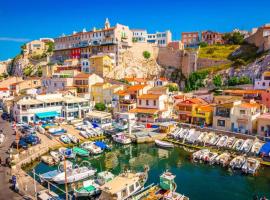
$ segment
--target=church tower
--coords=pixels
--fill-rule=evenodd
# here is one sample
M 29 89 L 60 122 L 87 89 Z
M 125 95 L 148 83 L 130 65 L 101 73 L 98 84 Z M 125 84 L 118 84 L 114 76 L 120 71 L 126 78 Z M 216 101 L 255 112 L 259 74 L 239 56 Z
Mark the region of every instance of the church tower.
M 108 18 L 106 18 L 105 23 L 104 29 L 109 29 L 110 27 L 110 23 Z

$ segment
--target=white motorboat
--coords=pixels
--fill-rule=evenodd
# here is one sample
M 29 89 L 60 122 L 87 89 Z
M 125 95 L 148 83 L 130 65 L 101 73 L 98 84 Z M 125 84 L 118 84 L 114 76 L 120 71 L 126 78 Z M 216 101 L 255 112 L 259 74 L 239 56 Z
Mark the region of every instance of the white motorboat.
M 103 152 L 103 150 L 99 147 L 94 144 L 94 142 L 89 141 L 82 143 L 80 146 L 84 149 L 85 149 L 91 153 L 92 154 L 99 154 Z
M 189 129 L 184 129 L 179 135 L 179 139 L 184 139 L 189 133 Z
M 192 156 L 193 160 L 200 160 L 204 157 L 203 156 L 210 153 L 210 150 L 208 149 L 204 149 L 200 150 L 196 152 L 194 152 Z
M 197 142 L 201 143 L 202 142 L 203 142 L 204 137 L 209 133 L 205 132 L 201 132 L 200 136 L 198 137 Z
M 179 132 L 183 129 L 181 128 L 177 128 L 172 132 L 170 133 L 171 137 L 175 139 L 177 139 Z
M 50 155 L 52 156 L 55 161 L 55 162 L 59 162 L 63 160 L 65 158 L 57 151 L 50 151 Z
M 226 147 L 232 149 L 237 139 L 234 137 L 229 137 L 227 141 Z
M 167 148 L 173 148 L 174 146 L 172 143 L 164 141 L 159 140 L 155 140 L 155 144 L 160 147 Z
M 45 156 L 41 156 L 41 161 L 50 166 L 57 164 L 56 163 L 52 156 L 48 155 L 43 155 Z
M 187 139 L 186 137 L 186 142 L 192 144 L 196 141 L 201 134 L 201 132 L 200 131 L 196 131 L 188 135 Z
M 5 135 L 1 133 L 0 136 L 0 145 L 4 143 L 5 137 Z
M 227 143 L 228 137 L 227 135 L 225 135 L 221 136 L 221 137 L 217 143 L 216 146 L 219 147 L 225 147 Z
M 75 136 L 69 133 L 67 135 L 71 141 L 71 142 L 75 144 L 79 143 L 79 139 Z
M 183 139 L 185 140 L 190 136 L 192 136 L 195 132 L 197 130 L 193 129 L 191 129 L 184 135 Z
M 70 144 L 71 142 L 70 138 L 66 135 L 61 135 L 60 138 L 60 140 L 66 144 Z
M 52 181 L 58 184 L 64 184 L 65 182 L 70 183 L 72 183 L 83 180 L 92 176 L 96 173 L 97 170 L 90 167 L 90 163 L 88 166 L 80 166 L 76 168 L 66 170 L 66 180 L 65 177 L 65 172 L 62 172 L 58 174 L 54 177 L 53 176 Z
M 214 152 L 209 152 L 209 154 L 205 154 L 203 158 L 204 161 L 210 163 L 208 164 L 213 164 L 215 161 L 215 159 L 218 155 L 218 153 Z
M 233 147 L 233 149 L 238 150 L 236 151 L 240 151 L 243 144 L 244 144 L 244 140 L 242 139 L 238 139 L 235 143 Z
M 219 136 L 214 133 L 212 133 L 212 138 L 210 135 L 210 138 L 208 142 L 206 142 L 210 145 L 215 145 L 219 138 Z
M 208 133 L 204 138 L 204 142 L 203 140 L 204 144 L 211 145 L 212 142 L 214 141 L 215 137 L 216 134 L 213 132 Z
M 243 153 L 248 153 L 251 149 L 253 145 L 254 141 L 251 139 L 247 139 L 243 144 L 240 150 L 241 151 L 245 152 Z
M 74 159 L 76 156 L 76 154 L 71 150 L 73 149 L 69 149 L 64 147 L 60 147 L 58 151 L 59 151 L 60 154 L 64 157 L 65 155 L 66 158 L 70 158 Z
M 260 161 L 254 158 L 247 158 L 243 166 L 242 167 L 242 171 L 245 173 L 254 175 L 257 171 L 260 165 Z
M 83 137 L 87 139 L 89 138 L 89 136 L 86 131 L 81 130 L 79 134 Z
M 259 152 L 264 143 L 259 141 L 255 141 L 251 149 L 251 153 L 255 155 L 259 154 Z
M 122 144 L 130 144 L 132 142 L 131 138 L 127 137 L 126 135 L 122 133 L 119 133 L 112 136 L 112 137 L 115 142 Z
M 230 163 L 230 167 L 233 169 L 241 169 L 246 160 L 247 159 L 243 156 L 238 156 L 234 158 Z
M 223 153 L 220 155 L 216 157 L 215 162 L 217 164 L 219 164 L 223 166 L 224 167 L 228 165 L 230 161 L 231 157 L 231 154 L 227 152 Z

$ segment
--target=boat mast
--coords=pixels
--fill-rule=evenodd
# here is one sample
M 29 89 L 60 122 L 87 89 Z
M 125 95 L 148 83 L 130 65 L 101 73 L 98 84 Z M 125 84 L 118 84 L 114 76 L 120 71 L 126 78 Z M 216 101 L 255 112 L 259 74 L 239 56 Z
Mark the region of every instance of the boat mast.
M 64 165 L 65 179 L 65 186 L 66 200 L 68 200 L 68 191 L 67 178 L 66 167 L 67 169 L 66 162 L 66 155 L 64 155 Z

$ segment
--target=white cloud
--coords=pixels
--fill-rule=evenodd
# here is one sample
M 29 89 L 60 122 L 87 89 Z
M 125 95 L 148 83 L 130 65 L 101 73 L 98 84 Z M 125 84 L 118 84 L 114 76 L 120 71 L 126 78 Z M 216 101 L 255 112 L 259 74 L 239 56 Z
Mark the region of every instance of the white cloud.
M 0 37 L 0 41 L 4 41 L 19 42 L 27 42 L 31 40 L 27 38 L 20 38 L 6 37 Z

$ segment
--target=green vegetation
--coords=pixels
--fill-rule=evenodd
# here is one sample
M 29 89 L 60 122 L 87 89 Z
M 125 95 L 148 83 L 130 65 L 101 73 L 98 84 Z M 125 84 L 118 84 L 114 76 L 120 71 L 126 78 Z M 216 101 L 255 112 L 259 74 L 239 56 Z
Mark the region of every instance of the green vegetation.
M 119 79 L 118 81 L 124 83 L 124 84 L 128 84 L 129 86 L 129 82 L 127 80 L 123 79 Z
M 215 75 L 217 76 L 214 76 L 213 80 L 213 84 L 217 87 L 220 88 L 222 85 L 222 79 L 220 75 Z
M 46 53 L 42 53 L 42 54 L 33 55 L 32 54 L 31 59 L 35 60 L 39 60 L 47 57 L 47 54 Z
M 106 109 L 106 105 L 103 103 L 96 103 L 95 105 L 95 109 L 99 111 L 105 111 Z
M 230 77 L 228 80 L 228 85 L 231 86 L 241 85 L 245 84 L 249 84 L 251 83 L 251 79 L 249 77 L 245 76 L 238 77 L 236 76 L 232 76 L 234 77 Z
M 149 59 L 151 56 L 150 52 L 149 51 L 145 51 L 143 52 L 143 56 L 145 59 Z
M 261 55 L 257 53 L 258 48 L 256 46 L 248 44 L 243 44 L 238 50 L 233 53 L 229 55 L 228 59 L 229 59 L 235 62 L 237 59 L 239 64 L 239 60 L 241 62 L 243 62 L 238 59 L 244 60 L 245 64 L 247 64 L 252 62 Z
M 135 43 L 138 41 L 137 38 L 132 38 L 132 42 Z
M 224 34 L 223 39 L 227 44 L 240 45 L 244 43 L 244 35 L 239 32 L 234 32 L 232 33 L 228 33 Z
M 239 49 L 239 45 L 210 45 L 212 46 L 207 46 L 203 47 L 201 46 L 199 53 L 199 58 L 206 58 L 214 60 L 227 60 L 230 54 L 231 55 L 238 47 Z
M 39 78 L 40 77 L 42 76 L 42 68 L 43 67 L 39 66 L 38 67 L 36 74 Z
M 55 42 L 49 41 L 47 42 L 46 43 L 47 47 L 47 51 L 48 53 L 53 52 L 54 48 L 54 43 Z
M 167 87 L 169 88 L 169 92 L 179 91 L 179 86 L 175 84 L 168 84 Z
M 185 87 L 184 91 L 187 92 L 194 90 L 196 90 L 200 88 L 200 87 L 204 87 L 204 83 L 203 83 L 205 78 L 207 77 L 208 73 L 209 72 L 205 70 L 203 71 L 198 71 L 194 72 L 191 74 L 190 75 L 186 81 Z
M 33 72 L 33 68 L 30 66 L 28 66 L 24 68 L 23 71 L 23 75 L 26 76 L 31 76 L 32 72 Z
M 200 42 L 199 45 L 201 48 L 209 46 L 208 45 L 208 43 L 204 42 Z
M 231 67 L 231 63 L 228 63 L 226 64 L 217 65 L 213 66 L 204 68 L 197 71 L 198 72 L 202 72 L 206 71 L 209 75 L 209 73 L 213 73 L 223 70 L 227 69 Z

